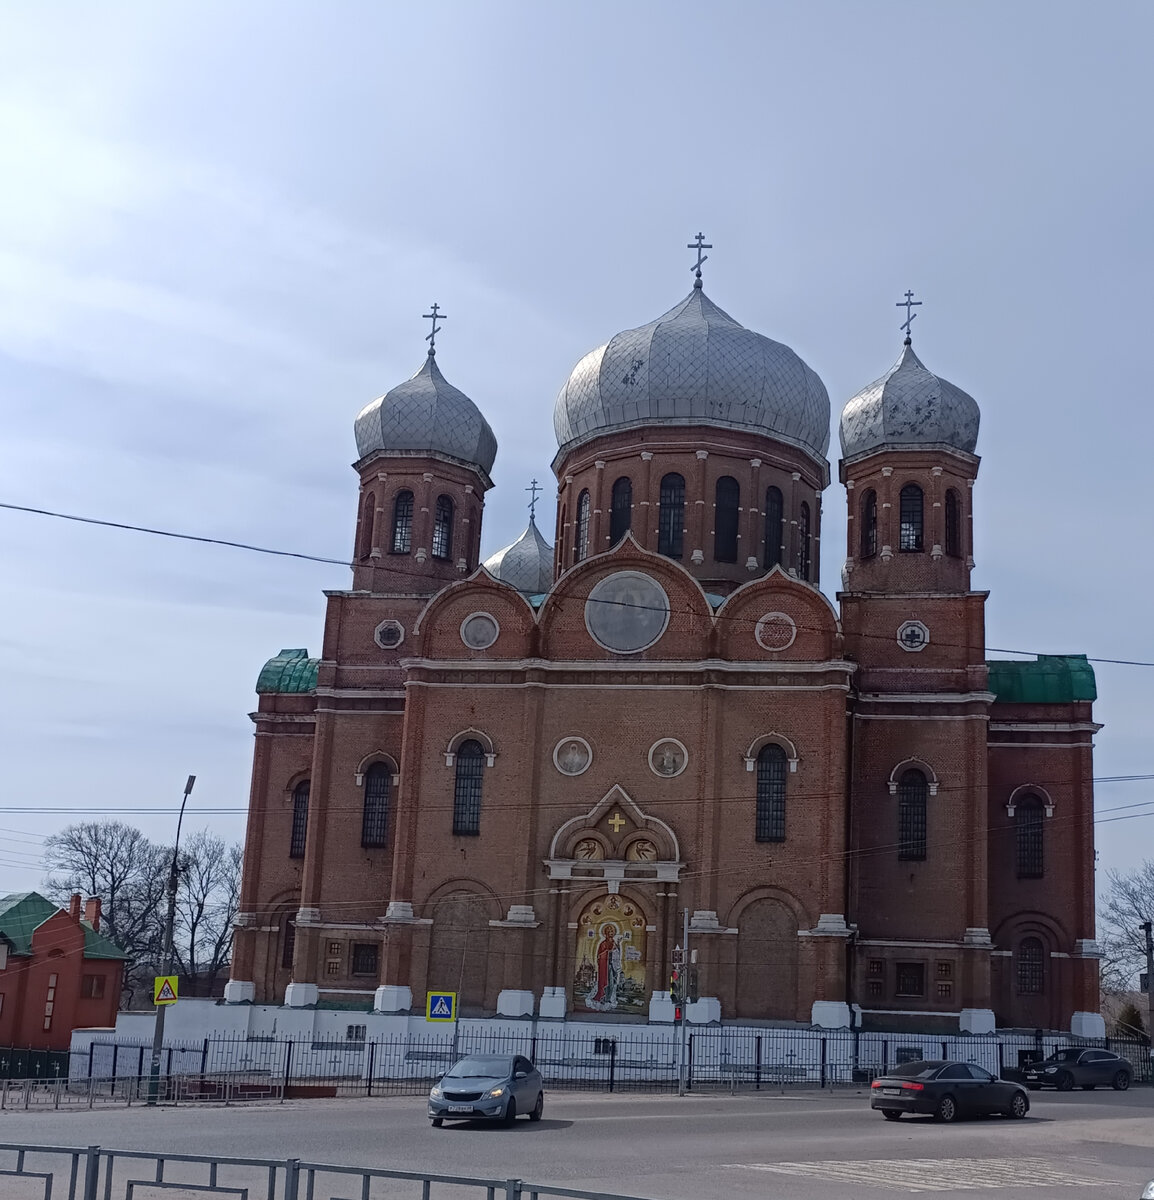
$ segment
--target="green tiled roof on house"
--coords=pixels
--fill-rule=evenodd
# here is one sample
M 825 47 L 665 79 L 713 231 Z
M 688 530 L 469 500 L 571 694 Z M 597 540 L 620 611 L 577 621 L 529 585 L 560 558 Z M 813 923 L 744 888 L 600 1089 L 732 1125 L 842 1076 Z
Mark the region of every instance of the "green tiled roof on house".
M 258 694 L 310 693 L 316 688 L 319 659 L 309 657 L 307 649 L 282 649 L 277 655 L 266 662 L 258 677 L 256 688 Z
M 989 690 L 995 694 L 999 703 L 1063 704 L 1097 699 L 1096 681 L 1093 668 L 1085 655 L 1039 655 L 1035 661 L 996 660 L 987 662 Z
M 9 943 L 15 955 L 31 955 L 32 936 L 35 929 L 62 909 L 35 891 L 0 897 L 0 933 Z M 87 922 L 81 921 L 85 936 L 85 957 L 96 959 L 127 959 L 127 955 L 108 938 L 94 930 Z

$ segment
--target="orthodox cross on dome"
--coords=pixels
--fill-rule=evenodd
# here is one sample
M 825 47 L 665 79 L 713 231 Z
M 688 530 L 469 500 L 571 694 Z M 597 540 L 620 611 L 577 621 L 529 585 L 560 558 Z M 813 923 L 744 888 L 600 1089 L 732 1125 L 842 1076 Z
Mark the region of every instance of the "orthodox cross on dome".
M 435 338 L 440 329 L 438 321 L 447 319 L 447 314 L 441 313 L 438 304 L 434 302 L 431 306 L 431 312 L 423 315 L 422 319 L 430 319 L 432 322 L 432 328 L 430 334 L 424 339 L 430 343 L 428 352 L 430 357 L 435 357 Z
M 697 251 L 697 261 L 691 269 L 695 271 L 695 282 L 694 287 L 699 290 L 702 286 L 702 264 L 708 259 L 708 255 L 703 255 L 702 250 L 713 249 L 712 244 L 704 243 L 704 234 L 700 231 L 696 236 L 695 242 L 687 244 L 687 248 Z
M 531 521 L 535 520 L 535 506 L 537 502 L 537 493 L 545 491 L 534 477 L 530 486 L 524 489 L 531 494 L 531 499 L 529 504 Z
M 907 345 L 911 342 L 911 328 L 912 320 L 916 318 L 917 314 L 912 312 L 913 307 L 919 306 L 924 302 L 912 300 L 913 294 L 912 290 L 908 290 L 905 294 L 905 300 L 899 302 L 894 306 L 906 308 L 906 321 L 899 327 L 905 332 Z

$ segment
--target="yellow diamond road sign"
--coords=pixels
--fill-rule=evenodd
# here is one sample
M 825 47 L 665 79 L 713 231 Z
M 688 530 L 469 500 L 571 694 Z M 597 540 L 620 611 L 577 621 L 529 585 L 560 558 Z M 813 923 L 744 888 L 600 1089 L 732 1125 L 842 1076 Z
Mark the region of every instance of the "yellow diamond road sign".
M 154 977 L 154 1004 L 158 1006 L 176 1003 L 178 999 L 178 980 L 176 976 Z

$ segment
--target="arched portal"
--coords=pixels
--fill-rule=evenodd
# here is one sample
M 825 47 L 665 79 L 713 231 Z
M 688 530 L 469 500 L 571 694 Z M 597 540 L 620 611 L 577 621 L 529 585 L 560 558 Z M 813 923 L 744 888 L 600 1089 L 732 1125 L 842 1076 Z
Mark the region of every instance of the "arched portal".
M 768 897 L 755 900 L 742 910 L 737 921 L 738 931 L 737 1016 L 746 1018 L 794 1020 L 797 1016 L 798 966 L 798 927 L 796 918 L 788 905 Z
M 628 897 L 612 894 L 597 897 L 586 905 L 577 922 L 573 1006 L 576 1011 L 639 1014 L 647 1012 L 646 978 L 646 918 L 639 905 Z
M 484 897 L 465 891 L 456 891 L 441 897 L 434 905 L 428 973 L 428 989 L 458 992 L 460 1009 L 464 1015 L 479 1015 L 485 1010 L 489 963 L 490 911 Z

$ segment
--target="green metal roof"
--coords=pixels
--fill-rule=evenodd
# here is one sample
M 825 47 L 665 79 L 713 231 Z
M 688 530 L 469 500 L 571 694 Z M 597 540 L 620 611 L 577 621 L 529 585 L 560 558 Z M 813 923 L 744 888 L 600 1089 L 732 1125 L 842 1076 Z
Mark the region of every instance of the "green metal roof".
M 1066 704 L 1081 701 L 1095 701 L 1097 697 L 1094 670 L 1085 655 L 1039 655 L 1035 661 L 996 660 L 987 662 L 989 690 L 995 694 L 999 703 Z
M 307 649 L 282 649 L 277 655 L 266 662 L 258 677 L 256 688 L 258 694 L 310 693 L 316 689 L 319 659 L 309 657 Z
M 30 955 L 33 931 L 62 909 L 36 891 L 0 897 L 0 933 L 11 945 L 13 955 Z M 127 955 L 108 938 L 94 930 L 87 922 L 80 921 L 85 937 L 84 957 L 95 959 L 127 959 Z

